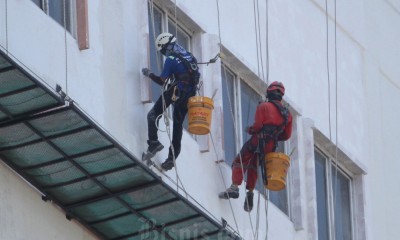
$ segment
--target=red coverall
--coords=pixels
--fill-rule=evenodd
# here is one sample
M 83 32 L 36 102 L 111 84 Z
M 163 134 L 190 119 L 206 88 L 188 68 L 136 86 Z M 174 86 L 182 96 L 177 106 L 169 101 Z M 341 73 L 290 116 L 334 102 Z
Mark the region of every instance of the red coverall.
M 252 191 L 255 187 L 257 179 L 257 173 L 258 159 L 256 151 L 258 146 L 259 139 L 257 134 L 262 130 L 263 126 L 280 126 L 284 121 L 279 109 L 271 102 L 264 102 L 258 105 L 255 115 L 255 121 L 248 131 L 252 136 L 243 146 L 239 155 L 237 155 L 232 164 L 232 183 L 239 186 L 243 180 L 243 174 L 247 173 L 247 179 L 246 188 Z M 277 138 L 278 141 L 284 141 L 290 138 L 292 130 L 292 116 L 289 111 L 288 120 L 286 125 L 281 133 Z M 264 154 L 274 151 L 275 141 L 271 140 L 264 144 Z M 273 101 L 281 105 L 283 104 L 279 101 Z M 242 163 L 243 165 L 243 171 L 242 168 Z

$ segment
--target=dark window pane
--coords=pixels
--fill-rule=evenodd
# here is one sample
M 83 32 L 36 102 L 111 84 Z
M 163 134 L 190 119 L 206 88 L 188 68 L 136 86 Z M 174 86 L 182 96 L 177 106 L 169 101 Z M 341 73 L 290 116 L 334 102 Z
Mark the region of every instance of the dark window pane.
M 49 11 L 49 15 L 61 25 L 64 26 L 64 5 L 63 0 L 52 0 L 48 2 Z
M 32 2 L 34 2 L 39 8 L 43 9 L 42 2 L 42 0 L 32 0 Z
M 242 115 L 241 113 L 242 119 L 242 134 L 243 140 L 244 142 L 250 138 L 250 136 L 246 131 L 246 127 L 251 126 L 254 122 L 255 112 L 260 100 L 260 96 L 251 88 L 246 84 L 242 82 L 241 87 L 241 103 Z
M 352 229 L 351 225 L 350 192 L 350 180 L 344 175 L 335 167 L 332 167 L 332 184 L 334 200 L 335 204 L 334 205 L 335 229 L 335 240 L 352 240 L 352 235 L 351 233 Z
M 190 51 L 189 47 L 189 43 L 190 39 L 189 35 L 187 34 L 178 26 L 178 31 L 176 31 L 176 26 L 175 22 L 168 21 L 168 32 L 174 35 L 177 39 L 177 43 L 183 47 L 187 50 Z
M 326 177 L 326 159 L 319 153 L 315 150 L 315 169 L 316 185 L 317 205 L 317 209 L 318 231 L 318 240 L 329 240 L 328 216 L 327 194 Z
M 72 26 L 72 17 L 76 16 L 72 13 L 72 6 L 71 1 L 73 0 L 51 0 L 49 1 L 48 2 L 48 13 L 53 19 L 59 23 L 59 24 L 67 29 L 67 31 L 71 32 Z M 64 13 L 66 22 L 64 26 Z M 64 10 L 65 7 L 65 12 Z
M 236 141 L 234 124 L 233 117 L 235 115 L 234 92 L 234 76 L 222 67 L 222 85 L 223 107 L 223 114 L 224 136 L 225 163 L 231 165 L 236 154 Z

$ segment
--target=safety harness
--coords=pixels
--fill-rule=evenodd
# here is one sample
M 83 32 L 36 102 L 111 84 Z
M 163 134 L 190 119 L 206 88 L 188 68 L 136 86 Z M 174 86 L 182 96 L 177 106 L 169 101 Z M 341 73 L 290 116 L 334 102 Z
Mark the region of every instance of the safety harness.
M 171 87 L 174 87 L 174 92 L 172 98 L 173 101 L 177 101 L 182 92 L 187 93 L 193 91 L 196 87 L 199 82 L 200 74 L 198 70 L 197 60 L 189 51 L 188 53 L 193 61 L 188 61 L 185 57 L 178 53 L 174 52 L 170 54 L 172 56 L 179 59 L 187 70 L 187 72 L 179 74 L 175 74 L 177 81 L 171 84 Z
M 259 143 L 259 150 L 262 152 L 264 145 L 268 142 L 272 140 L 274 144 L 273 152 L 275 152 L 278 144 L 278 138 L 280 134 L 284 131 L 284 129 L 288 122 L 289 112 L 289 110 L 284 106 L 277 101 L 270 101 L 279 111 L 284 120 L 279 126 L 268 125 L 264 125 L 260 132 L 258 133 Z

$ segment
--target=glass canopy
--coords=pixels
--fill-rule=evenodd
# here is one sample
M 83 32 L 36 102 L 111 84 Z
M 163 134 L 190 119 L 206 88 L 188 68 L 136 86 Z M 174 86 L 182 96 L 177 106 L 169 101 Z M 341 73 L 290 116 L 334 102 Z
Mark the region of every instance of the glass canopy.
M 51 200 L 64 210 L 68 219 L 76 219 L 102 239 L 125 239 L 129 240 L 142 239 L 241 239 L 237 236 L 205 213 L 162 181 L 158 176 L 127 151 L 85 114 L 72 104 L 65 105 L 61 97 L 48 89 L 0 51 L 0 158 L 41 192 L 44 200 Z

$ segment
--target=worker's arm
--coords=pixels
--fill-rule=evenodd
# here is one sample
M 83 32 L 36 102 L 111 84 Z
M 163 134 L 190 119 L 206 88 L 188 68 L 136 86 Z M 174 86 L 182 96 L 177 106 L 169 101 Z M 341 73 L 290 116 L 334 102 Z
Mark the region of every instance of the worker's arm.
M 165 79 L 161 77 L 154 74 L 155 73 L 151 73 L 147 76 L 151 79 L 156 83 L 157 83 L 157 84 L 162 86 L 164 84 L 165 80 Z
M 151 70 L 147 68 L 143 68 L 142 71 L 143 75 L 148 77 L 153 80 L 157 84 L 162 86 L 164 83 L 166 78 L 164 78 L 160 76 L 158 76 L 151 72 Z
M 288 122 L 284 129 L 284 130 L 278 137 L 278 141 L 284 141 L 288 140 L 291 136 L 292 130 L 292 116 L 290 113 L 288 117 Z
M 255 134 L 259 132 L 261 130 L 263 126 L 263 121 L 262 123 L 263 117 L 263 109 L 262 104 L 259 104 L 256 110 L 254 123 L 250 128 L 248 132 L 251 134 Z

